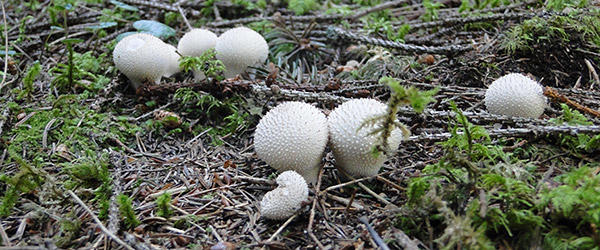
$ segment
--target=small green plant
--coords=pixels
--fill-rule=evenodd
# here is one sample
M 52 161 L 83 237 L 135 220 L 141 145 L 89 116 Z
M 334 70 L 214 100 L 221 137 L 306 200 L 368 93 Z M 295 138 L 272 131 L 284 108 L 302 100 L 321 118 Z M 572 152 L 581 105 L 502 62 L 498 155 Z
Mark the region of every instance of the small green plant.
M 555 138 L 561 146 L 562 145 L 571 150 L 571 152 L 578 153 L 582 153 L 591 152 L 600 149 L 600 135 L 591 136 L 587 134 L 579 134 L 575 135 L 565 134 L 561 134 L 554 136 L 550 136 L 551 138 Z M 594 123 L 591 122 L 582 114 L 579 111 L 570 109 L 567 104 L 561 104 L 562 111 L 561 115 L 555 118 L 550 119 L 549 121 L 558 125 L 591 125 Z
M 316 10 L 320 8 L 318 1 L 314 0 L 287 0 L 288 4 L 288 9 L 294 11 L 296 15 L 302 15 L 310 11 L 312 11 Z
M 195 57 L 185 56 L 180 59 L 180 66 L 184 72 L 193 71 L 199 71 L 203 73 L 207 78 L 214 79 L 218 81 L 225 79 L 222 75 L 225 70 L 225 66 L 220 60 L 216 59 L 216 52 L 214 49 L 210 49 L 202 53 L 201 57 Z
M 26 97 L 29 101 L 31 98 L 31 94 L 33 93 L 34 89 L 34 88 L 33 84 L 35 79 L 39 74 L 41 70 L 41 66 L 38 60 L 33 65 L 29 67 L 25 76 L 23 79 L 23 88 L 19 93 L 17 97 L 18 100 L 22 99 Z
M 599 167 L 582 166 L 560 176 L 554 179 L 561 184 L 553 189 L 545 188 L 542 192 L 538 205 L 541 211 L 548 214 L 551 232 L 545 236 L 544 242 L 547 247 L 565 246 L 565 249 L 597 249 L 600 244 L 600 232 L 598 226 L 600 223 L 600 177 L 597 173 Z M 562 225 L 573 225 L 569 227 L 565 227 Z
M 136 215 L 132 206 L 132 199 L 129 197 L 123 194 L 122 194 L 117 197 L 117 202 L 119 205 L 119 210 L 124 224 L 127 229 L 135 228 L 137 226 L 141 223 L 138 219 Z
M 170 193 L 166 192 L 156 198 L 157 211 L 156 214 L 157 216 L 162 217 L 168 218 L 172 213 L 172 211 L 170 207 L 171 201 L 171 197 Z
M 569 43 L 580 41 L 582 46 L 595 48 L 600 45 L 600 17 L 598 13 L 593 12 L 588 14 L 577 13 L 573 13 L 569 15 L 556 15 L 546 19 L 537 17 L 525 21 L 521 24 L 513 27 L 506 34 L 501 44 L 501 48 L 511 54 L 518 52 L 527 52 L 533 50 L 535 45 L 538 49 L 542 45 L 552 48 L 552 45 L 558 45 L 562 47 L 568 47 Z
M 404 106 L 411 105 L 416 112 L 421 113 L 428 104 L 435 101 L 433 97 L 438 91 L 438 89 L 424 91 L 420 91 L 413 86 L 407 87 L 401 85 L 399 80 L 389 77 L 382 77 L 379 82 L 381 84 L 388 85 L 391 90 L 391 96 L 388 102 L 387 112 L 384 117 L 376 117 L 373 119 L 366 121 L 363 125 L 369 124 L 382 121 L 382 126 L 379 128 L 371 132 L 371 134 L 380 134 L 380 141 L 373 149 L 373 153 L 377 155 L 382 152 L 389 152 L 388 139 L 395 128 L 401 129 L 404 136 L 407 137 L 410 135 L 410 130 L 403 124 L 396 121 L 397 113 L 400 106 Z
M 18 164 L 20 170 L 14 176 L 10 177 L 4 175 L 0 175 L 0 181 L 4 182 L 8 186 L 0 203 L 0 217 L 4 217 L 9 216 L 13 208 L 19 199 L 21 194 L 30 192 L 34 190 L 44 182 L 44 178 L 37 169 L 36 169 L 28 163 L 23 160 L 18 154 L 9 152 L 10 158 Z
M 206 131 L 210 135 L 213 140 L 213 144 L 220 145 L 223 143 L 219 137 L 228 135 L 237 132 L 242 131 L 248 127 L 250 123 L 248 119 L 250 118 L 250 114 L 246 112 L 241 108 L 246 102 L 240 97 L 233 97 L 222 100 L 220 100 L 209 94 L 195 91 L 190 88 L 179 88 L 174 95 L 173 98 L 183 105 L 183 109 L 189 112 L 190 117 L 197 117 L 202 120 L 204 125 L 195 127 L 194 133 L 198 133 Z
M 425 13 L 420 18 L 424 21 L 433 21 L 438 19 L 438 10 L 445 5 L 439 2 L 434 2 L 430 0 L 423 0 L 423 6 L 425 10 Z

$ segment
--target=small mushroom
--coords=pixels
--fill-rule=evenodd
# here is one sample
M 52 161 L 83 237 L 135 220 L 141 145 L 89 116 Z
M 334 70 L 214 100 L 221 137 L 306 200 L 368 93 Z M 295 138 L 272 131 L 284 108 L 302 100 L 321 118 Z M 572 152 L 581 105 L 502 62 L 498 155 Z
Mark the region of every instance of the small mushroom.
M 217 36 L 212 32 L 208 30 L 202 29 L 192 29 L 183 36 L 178 43 L 177 50 L 184 56 L 193 56 L 197 57 L 201 56 L 204 52 L 210 49 L 214 48 L 217 40 Z M 200 81 L 205 79 L 205 75 L 200 71 L 194 71 L 195 80 Z
M 308 196 L 308 187 L 303 177 L 294 171 L 285 171 L 276 178 L 276 181 L 279 186 L 275 189 L 266 193 L 260 203 L 260 210 L 263 217 L 273 220 L 281 220 L 286 219 L 293 215 L 302 206 L 302 202 L 307 200 Z
M 127 76 L 132 83 L 134 88 L 140 87 L 143 82 L 156 84 L 160 83 L 161 78 L 166 72 L 168 65 L 169 52 L 165 43 L 161 40 L 149 34 L 141 33 L 137 33 L 126 37 L 117 43 L 113 52 L 113 60 L 117 69 Z
M 543 89 L 541 85 L 535 81 L 522 74 L 516 73 L 510 73 L 499 78 L 493 82 L 486 91 L 484 101 L 488 111 L 493 114 L 510 116 L 532 118 L 539 118 L 543 113 L 546 106 L 546 98 L 543 93 Z
M 361 98 L 363 99 L 355 99 L 344 103 L 332 111 L 328 118 L 328 123 L 330 134 L 330 143 L 336 163 L 337 167 L 353 177 L 366 177 L 376 175 L 379 170 L 387 158 L 384 154 L 379 154 L 377 158 L 373 153 L 373 148 L 379 140 L 379 134 L 370 134 L 380 124 L 379 122 L 371 123 L 364 123 L 373 118 L 386 114 L 387 106 L 380 102 L 373 99 Z M 400 129 L 395 128 L 388 139 L 388 147 L 393 150 L 397 149 L 403 137 Z
M 217 53 L 216 58 L 222 61 L 226 68 L 224 77 L 231 78 L 245 71 L 248 66 L 252 66 L 263 62 L 267 59 L 269 47 L 262 35 L 251 29 L 244 27 L 237 27 L 229 30 L 220 35 L 217 40 L 215 48 Z
M 268 112 L 260 121 L 256 128 L 254 136 L 254 147 L 256 152 L 259 157 L 273 168 L 279 171 L 294 170 L 304 177 L 306 181 L 315 184 L 317 179 L 322 158 L 327 142 L 328 137 L 327 120 L 324 114 L 318 109 L 311 105 L 301 102 L 285 102 L 280 104 Z

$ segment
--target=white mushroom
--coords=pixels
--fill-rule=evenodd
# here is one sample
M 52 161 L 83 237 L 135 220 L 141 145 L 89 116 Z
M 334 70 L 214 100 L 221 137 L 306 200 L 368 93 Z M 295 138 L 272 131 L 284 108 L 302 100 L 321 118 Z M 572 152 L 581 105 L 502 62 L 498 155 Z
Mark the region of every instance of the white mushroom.
M 306 181 L 315 184 L 328 137 L 327 120 L 324 114 L 316 108 L 306 103 L 298 102 L 285 102 L 280 104 L 271 110 L 262 118 L 257 126 L 254 137 L 254 145 L 256 153 L 259 157 L 273 168 L 279 171 L 294 170 L 304 177 Z
M 177 50 L 184 56 L 192 56 L 197 57 L 201 56 L 204 52 L 210 49 L 215 48 L 217 37 L 214 33 L 208 30 L 202 29 L 192 29 L 183 36 L 178 43 Z M 205 75 L 200 71 L 194 71 L 195 80 L 200 81 L 205 79 Z
M 138 88 L 144 82 L 159 84 L 161 78 L 165 73 L 168 66 L 168 62 L 167 58 L 170 58 L 166 44 L 159 39 L 149 34 L 137 33 L 123 38 L 116 46 L 113 52 L 113 60 L 117 69 L 127 76 L 132 83 L 134 88 Z
M 180 55 L 176 53 L 177 49 L 175 47 L 169 44 L 165 44 L 167 47 L 167 51 L 168 49 L 169 57 L 165 60 L 167 60 L 167 67 L 166 71 L 164 75 L 165 77 L 169 77 L 176 73 L 177 73 L 181 70 L 179 66 L 179 63 Z
M 252 66 L 263 62 L 267 59 L 269 47 L 263 36 L 251 29 L 244 27 L 239 27 L 228 30 L 219 36 L 215 48 L 217 53 L 216 57 L 223 62 L 226 68 L 224 77 L 231 78 L 245 71 L 248 66 Z
M 279 186 L 275 189 L 266 193 L 260 203 L 260 210 L 263 217 L 274 220 L 281 220 L 286 219 L 293 215 L 302 206 L 302 202 L 307 200 L 308 196 L 308 187 L 303 177 L 294 171 L 285 171 L 278 176 L 276 180 Z
M 493 114 L 519 117 L 538 118 L 542 115 L 546 106 L 546 97 L 544 96 L 542 86 L 535 81 L 522 74 L 516 73 L 510 73 L 495 80 L 488 88 L 485 94 L 484 101 L 488 111 Z
M 386 114 L 386 105 L 378 101 L 371 99 L 356 99 L 344 103 L 332 111 L 328 118 L 328 122 L 330 134 L 330 143 L 336 162 L 336 166 L 348 174 L 354 177 L 364 177 L 376 175 L 383 164 L 386 160 L 386 156 L 380 153 L 377 158 L 373 153 L 373 148 L 379 140 L 379 134 L 369 134 L 381 124 L 380 122 L 364 124 L 365 122 L 373 118 Z M 401 129 L 395 128 L 388 139 L 388 145 L 390 149 L 396 150 L 403 138 Z

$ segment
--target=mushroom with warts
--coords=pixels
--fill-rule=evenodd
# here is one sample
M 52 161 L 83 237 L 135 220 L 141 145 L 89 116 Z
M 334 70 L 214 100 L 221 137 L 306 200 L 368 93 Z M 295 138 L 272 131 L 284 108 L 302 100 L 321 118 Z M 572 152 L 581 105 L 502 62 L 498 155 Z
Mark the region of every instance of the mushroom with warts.
M 167 62 L 167 67 L 165 72 L 164 77 L 169 77 L 177 73 L 181 70 L 179 66 L 179 62 L 180 56 L 177 52 L 177 49 L 173 46 L 169 44 L 164 44 L 167 46 L 168 54 L 170 55 L 166 58 Z
M 178 43 L 177 49 L 181 55 L 186 56 L 191 56 L 198 57 L 202 55 L 207 50 L 215 48 L 217 37 L 214 33 L 208 30 L 202 29 L 192 29 L 183 36 Z M 200 81 L 205 79 L 205 75 L 200 71 L 194 71 L 195 80 Z
M 546 106 L 546 98 L 543 93 L 543 89 L 541 85 L 535 81 L 522 74 L 516 73 L 510 73 L 499 78 L 493 82 L 486 91 L 484 101 L 488 111 L 493 114 L 510 116 L 532 118 L 539 118 L 543 113 Z
M 165 58 L 170 58 L 169 50 L 163 41 L 149 34 L 141 33 L 137 33 L 126 37 L 117 43 L 113 52 L 113 60 L 117 69 L 127 76 L 132 83 L 133 87 L 137 89 L 143 83 L 147 83 L 156 84 L 160 83 L 161 77 L 167 73 L 168 62 Z
M 216 51 L 216 58 L 222 61 L 226 68 L 224 76 L 227 78 L 231 78 L 245 71 L 248 66 L 252 66 L 264 62 L 267 58 L 269 50 L 268 44 L 262 35 L 251 29 L 244 27 L 237 27 L 229 30 L 220 35 L 217 40 L 215 47 Z
M 281 220 L 286 219 L 293 215 L 302 206 L 302 202 L 307 200 L 308 196 L 308 187 L 303 177 L 294 171 L 285 171 L 276 178 L 276 181 L 279 186 L 275 189 L 266 193 L 260 203 L 260 209 L 261 215 L 268 219 L 277 220 Z
M 336 163 L 336 167 L 354 177 L 366 177 L 376 175 L 379 170 L 387 158 L 383 153 L 377 156 L 373 154 L 373 148 L 379 140 L 378 134 L 371 134 L 380 123 L 374 123 L 366 122 L 375 118 L 386 114 L 387 106 L 380 102 L 373 99 L 361 98 L 363 99 L 355 99 L 344 103 L 332 111 L 328 118 L 328 123 L 330 134 L 330 143 Z M 403 137 L 402 131 L 398 128 L 395 128 L 388 139 L 388 145 L 391 150 L 397 149 Z
M 260 121 L 256 128 L 254 136 L 254 145 L 256 153 L 259 157 L 273 168 L 279 171 L 293 170 L 297 172 L 305 178 L 307 182 L 316 184 L 322 158 L 327 142 L 328 137 L 327 120 L 324 114 L 318 109 L 311 105 L 301 102 L 285 102 L 280 104 L 268 112 Z

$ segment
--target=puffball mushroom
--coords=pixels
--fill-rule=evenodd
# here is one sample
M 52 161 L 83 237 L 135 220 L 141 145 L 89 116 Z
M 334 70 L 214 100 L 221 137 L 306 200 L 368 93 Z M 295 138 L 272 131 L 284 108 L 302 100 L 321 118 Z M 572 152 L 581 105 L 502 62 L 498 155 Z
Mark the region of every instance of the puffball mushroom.
M 165 43 L 161 40 L 149 34 L 141 33 L 137 33 L 126 37 L 117 43 L 113 52 L 113 60 L 117 69 L 127 76 L 132 83 L 134 88 L 138 88 L 143 82 L 148 82 L 158 84 L 161 78 L 166 72 L 168 65 L 169 52 Z
M 177 49 L 175 47 L 169 44 L 165 44 L 169 55 L 167 59 L 166 57 L 167 63 L 167 67 L 164 75 L 165 77 L 169 77 L 176 73 L 177 73 L 181 70 L 179 66 L 179 61 L 180 55 L 176 53 Z
M 276 178 L 276 181 L 279 186 L 275 189 L 266 193 L 260 203 L 260 207 L 261 215 L 268 219 L 277 220 L 281 220 L 286 219 L 293 215 L 302 205 L 303 201 L 307 200 L 308 196 L 308 188 L 307 184 L 302 176 L 294 171 L 285 171 Z
M 252 66 L 263 62 L 267 59 L 269 47 L 262 35 L 251 29 L 244 27 L 237 27 L 229 30 L 220 35 L 217 40 L 215 48 L 216 50 L 216 58 L 222 61 L 226 68 L 224 77 L 231 78 L 245 71 L 248 66 Z
M 294 170 L 304 177 L 306 181 L 315 184 L 317 179 L 321 161 L 327 142 L 328 137 L 327 120 L 324 114 L 318 109 L 311 105 L 301 102 L 284 102 L 269 111 L 260 121 L 256 128 L 254 136 L 254 147 L 256 152 L 259 157 L 273 168 L 279 171 Z
M 214 33 L 208 30 L 202 29 L 192 29 L 183 36 L 178 43 L 177 50 L 184 56 L 193 56 L 197 57 L 201 56 L 204 52 L 210 49 L 215 48 L 217 37 Z M 194 71 L 195 80 L 200 81 L 205 79 L 205 75 L 200 71 Z
M 363 99 L 355 99 L 344 103 L 332 111 L 328 118 L 328 123 L 330 134 L 330 143 L 336 163 L 337 167 L 353 177 L 366 177 L 376 175 L 379 170 L 387 158 L 383 153 L 376 157 L 371 153 L 379 138 L 379 134 L 369 134 L 381 124 L 379 121 L 373 124 L 364 124 L 367 120 L 386 114 L 387 106 L 381 102 L 371 99 L 361 98 Z M 388 139 L 388 146 L 392 149 L 397 149 L 403 137 L 401 130 L 395 127 Z
M 535 81 L 522 74 L 516 73 L 510 73 L 499 78 L 490 85 L 486 91 L 484 101 L 488 111 L 493 114 L 519 117 L 534 118 L 538 118 L 543 114 L 546 104 L 546 97 L 544 96 L 542 86 Z

